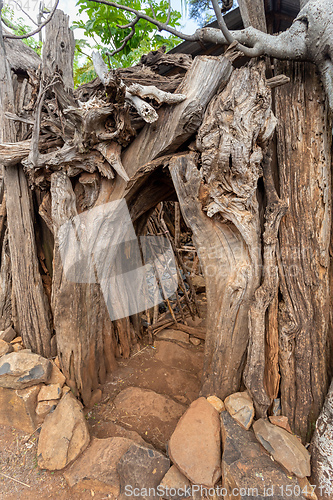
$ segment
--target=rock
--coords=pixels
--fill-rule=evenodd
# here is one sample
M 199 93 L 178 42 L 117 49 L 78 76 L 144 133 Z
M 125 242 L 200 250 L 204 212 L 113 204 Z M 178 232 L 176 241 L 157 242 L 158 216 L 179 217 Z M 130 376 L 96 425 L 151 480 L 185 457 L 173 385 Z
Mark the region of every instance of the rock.
M 117 470 L 118 463 L 121 458 L 134 443 L 132 440 L 120 437 L 112 437 L 114 438 L 101 439 L 93 438 L 89 446 L 81 456 L 68 468 L 64 474 L 66 481 L 70 487 L 75 487 L 80 490 L 89 489 L 95 492 L 108 493 L 117 498 L 120 493 L 120 479 Z
M 310 484 L 307 478 L 303 478 L 298 478 L 298 483 L 301 489 L 301 491 L 304 497 L 305 498 L 309 500 L 318 500 L 314 487 Z
M 5 330 L 0 332 L 0 339 L 5 341 L 7 342 L 11 342 L 17 335 L 17 334 L 14 329 L 10 326 Z
M 48 381 L 48 384 L 60 384 L 61 387 L 63 387 L 65 383 L 66 379 L 66 378 L 60 370 L 53 361 L 51 361 L 52 367 L 52 369 L 50 377 Z
M 137 432 L 146 440 L 161 449 L 165 449 L 165 445 L 175 428 L 179 418 L 185 412 L 185 407 L 168 397 L 149 390 L 133 387 L 129 387 L 120 392 L 114 400 L 115 409 L 117 413 L 118 422 L 131 425 L 131 429 Z
M 0 387 L 0 424 L 14 427 L 28 433 L 32 433 L 37 428 L 38 424 L 37 417 L 35 412 L 37 400 L 37 396 L 40 389 L 40 385 L 36 385 L 22 390 L 14 390 Z
M 227 397 L 224 402 L 226 408 L 229 413 L 243 428 L 247 430 L 251 427 L 255 413 L 253 403 L 251 398 L 248 393 L 245 391 L 241 392 L 235 393 Z
M 179 330 L 171 329 L 164 329 L 157 334 L 156 338 L 160 340 L 160 339 L 169 340 L 173 340 L 185 343 L 189 343 L 189 334 L 186 333 Z
M 207 396 L 207 401 L 220 413 L 225 410 L 225 406 L 222 400 L 216 396 L 209 396 L 208 398 Z
M 322 493 L 320 496 L 317 488 L 316 492 L 319 498 L 326 499 L 332 498 L 333 492 L 333 414 L 333 381 L 332 381 L 321 412 L 317 420 L 311 444 L 312 470 L 311 483 L 316 484 L 322 487 Z
M 98 404 L 102 398 L 102 391 L 99 389 L 98 389 L 93 392 L 93 393 L 88 404 L 86 406 L 87 408 L 91 408 L 95 406 L 94 405 Z
M 160 483 L 161 493 L 162 498 L 173 500 L 181 500 L 184 498 L 190 497 L 191 495 L 189 488 L 191 488 L 191 484 L 189 480 L 181 473 L 175 465 L 172 465 Z M 176 494 L 175 495 L 173 490 L 175 490 Z
M 101 421 L 98 425 L 94 426 L 91 431 L 93 436 L 101 439 L 102 438 L 120 437 L 129 439 L 143 446 L 150 447 L 150 445 L 135 431 L 123 428 L 122 426 L 118 425 L 113 422 L 109 421 Z
M 225 489 L 223 498 L 230 499 L 240 498 L 249 499 L 255 498 L 275 500 L 284 500 L 287 498 L 294 500 L 300 500 L 305 498 L 299 494 L 297 479 L 288 475 L 285 471 L 278 463 L 273 461 L 256 439 L 252 429 L 246 430 L 239 426 L 236 421 L 232 418 L 228 412 L 224 411 L 221 415 L 222 447 L 223 448 L 222 463 L 222 475 L 223 481 L 221 486 Z M 232 491 L 235 488 L 248 492 L 246 496 L 233 496 Z
M 190 343 L 195 346 L 199 346 L 201 343 L 200 339 L 199 339 L 195 337 L 190 337 Z
M 22 352 L 13 352 L 5 355 L 0 358 L 0 387 L 15 389 L 23 389 L 43 382 L 47 382 L 51 373 L 51 362 L 43 357 L 26 350 Z
M 60 384 L 52 384 L 50 385 L 42 386 L 38 395 L 38 401 L 44 401 L 57 400 L 61 398 L 62 393 L 62 389 Z
M 89 443 L 89 437 L 88 426 L 82 411 L 82 406 L 74 397 L 71 393 L 67 393 L 61 400 L 55 410 L 46 417 L 40 433 L 37 456 L 39 468 L 53 470 L 59 470 L 63 468 L 78 457 L 85 449 Z
M 268 422 L 268 420 L 260 419 L 254 423 L 253 428 L 257 439 L 267 451 L 271 454 L 274 459 L 282 465 L 290 472 L 301 478 L 306 476 L 310 476 L 311 472 L 310 465 L 310 455 L 304 446 L 299 441 L 296 436 L 292 435 L 287 431 Z
M 269 419 L 271 423 L 286 430 L 291 433 L 292 433 L 288 420 L 288 417 L 282 416 L 269 416 Z
M 0 339 L 0 357 L 4 355 L 13 351 L 13 346 L 9 343 L 5 341 Z
M 203 363 L 203 352 L 199 352 L 193 348 L 189 347 L 183 347 L 178 344 L 165 341 L 155 341 L 154 346 L 155 344 L 156 350 L 155 359 L 161 361 L 166 365 L 175 368 L 180 369 L 194 373 L 197 375 L 201 374 Z
M 59 402 L 59 400 L 49 400 L 47 401 L 41 401 L 37 403 L 36 409 L 36 413 L 38 421 L 38 423 L 42 423 L 47 415 L 52 411 L 55 409 Z
M 11 342 L 12 344 L 21 343 L 22 343 L 22 337 L 20 336 L 18 336 L 14 338 Z
M 175 430 L 171 437 L 168 449 L 171 460 L 177 467 L 192 483 L 209 487 L 213 487 L 221 475 L 221 442 L 219 413 L 203 396 L 192 403 L 186 412 L 179 421 Z
M 170 460 L 159 451 L 143 447 L 137 444 L 133 444 L 118 462 L 117 471 L 120 477 L 122 498 L 136 498 L 131 494 L 135 488 L 139 488 L 141 493 L 140 497 L 144 499 L 151 500 L 159 497 L 154 495 L 150 495 L 149 488 L 157 488 L 163 478 L 170 467 Z M 141 490 L 146 489 L 146 494 Z
M 15 352 L 19 352 L 20 351 L 25 350 L 23 345 L 19 343 L 14 343 L 12 347 L 13 347 L 13 351 Z

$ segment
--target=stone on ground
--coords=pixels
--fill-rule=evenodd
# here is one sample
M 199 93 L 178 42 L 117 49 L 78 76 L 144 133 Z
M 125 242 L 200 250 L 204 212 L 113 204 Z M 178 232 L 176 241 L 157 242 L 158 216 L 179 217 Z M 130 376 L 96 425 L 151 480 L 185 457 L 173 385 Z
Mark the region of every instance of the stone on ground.
M 53 361 L 51 361 L 52 367 L 52 369 L 50 377 L 48 381 L 48 384 L 60 384 L 61 387 L 63 387 L 65 383 L 66 379 L 66 378 L 60 370 Z
M 310 483 L 309 481 L 306 477 L 304 478 L 298 478 L 298 483 L 301 489 L 301 491 L 304 497 L 308 500 L 318 500 L 318 498 L 315 492 L 316 487 L 314 484 L 314 488 Z
M 55 409 L 59 402 L 58 398 L 57 400 L 53 400 L 43 401 L 38 402 L 36 408 L 36 413 L 38 421 L 39 424 L 43 422 L 45 418 L 49 413 Z
M 246 496 L 241 498 L 253 498 L 281 500 L 288 498 L 292 500 L 301 500 L 305 498 L 301 495 L 296 496 L 293 492 L 298 493 L 298 486 L 297 479 L 289 475 L 285 471 L 278 463 L 273 461 L 256 439 L 252 429 L 246 430 L 239 426 L 229 413 L 224 411 L 221 415 L 222 447 L 223 448 L 222 463 L 222 486 L 227 489 L 227 494 L 225 498 L 236 498 L 231 494 L 234 487 L 247 492 L 252 489 L 253 495 Z M 286 496 L 291 490 L 291 495 Z
M 269 419 L 271 423 L 286 430 L 291 433 L 292 433 L 288 420 L 288 417 L 282 416 L 269 416 Z
M 203 485 L 207 487 L 213 487 L 221 475 L 221 447 L 220 424 L 219 413 L 203 396 L 192 403 L 186 412 L 179 421 L 175 430 L 171 437 L 168 449 L 171 460 L 184 475 L 193 483 L 197 485 Z
M 194 345 L 195 346 L 199 346 L 201 343 L 200 339 L 199 339 L 195 337 L 190 337 L 190 343 Z
M 148 500 L 152 500 L 156 498 L 161 498 L 156 495 L 149 495 L 149 488 L 157 488 L 163 478 L 170 467 L 170 460 L 163 454 L 159 451 L 143 447 L 137 444 L 133 444 L 118 462 L 117 469 L 120 479 L 122 498 L 137 498 L 133 495 L 127 495 L 126 492 L 132 491 L 137 487 L 141 492 L 140 498 Z M 147 489 L 147 495 L 143 494 L 142 489 Z M 127 490 L 124 489 L 127 485 Z
M 160 449 L 165 449 L 165 446 L 176 426 L 179 419 L 185 410 L 184 406 L 174 401 L 170 398 L 150 390 L 133 387 L 129 387 L 120 392 L 114 400 L 115 410 L 114 408 L 115 416 L 119 424 L 130 425 L 130 429 L 139 433 L 143 439 Z
M 175 500 L 181 500 L 190 496 L 189 489 L 191 485 L 190 481 L 183 475 L 175 465 L 172 465 L 162 480 L 160 486 L 163 491 L 162 497 L 166 499 Z M 173 489 L 175 491 L 169 491 Z M 173 493 L 176 492 L 176 494 Z
M 156 350 L 155 359 L 158 360 L 171 367 L 191 372 L 197 375 L 201 373 L 203 362 L 203 352 L 190 347 L 183 347 L 178 344 L 160 340 L 154 343 Z
M 19 429 L 28 433 L 32 433 L 38 426 L 38 420 L 35 412 L 37 400 L 37 396 L 40 389 L 40 385 L 36 385 L 22 390 L 9 389 L 0 387 L 0 424 L 3 425 L 13 426 L 14 428 Z
M 208 398 L 207 396 L 207 401 L 220 413 L 225 410 L 225 406 L 222 400 L 216 396 L 209 396 Z
M 60 384 L 49 384 L 51 385 L 42 386 L 38 395 L 38 401 L 43 401 L 56 400 L 61 398 L 62 393 L 62 389 Z
M 64 474 L 66 480 L 70 487 L 75 487 L 79 490 L 88 489 L 95 491 L 93 492 L 107 493 L 117 497 L 120 493 L 120 478 L 117 471 L 117 466 L 120 459 L 134 443 L 132 440 L 120 437 L 114 437 L 103 439 L 93 438 L 89 446 L 79 458 L 68 468 Z
M 50 361 L 42 357 L 27 350 L 20 352 L 13 352 L 5 355 L 0 358 L 0 387 L 10 388 L 11 389 L 23 389 L 33 385 L 48 381 L 51 373 L 51 365 Z
M 241 392 L 235 393 L 227 397 L 224 402 L 226 408 L 229 413 L 243 428 L 247 430 L 251 427 L 255 413 L 253 403 L 251 398 L 248 393 L 245 391 Z
M 101 421 L 95 426 L 91 429 L 91 434 L 95 437 L 100 439 L 105 438 L 120 437 L 129 439 L 143 446 L 149 447 L 150 445 L 135 431 L 128 429 L 124 428 L 121 426 L 111 421 Z
M 253 428 L 257 439 L 267 451 L 271 454 L 274 459 L 282 465 L 290 472 L 301 478 L 306 476 L 310 476 L 311 472 L 310 465 L 310 454 L 300 442 L 297 437 L 291 434 L 287 431 L 268 422 L 268 420 L 260 419 L 253 424 Z
M 333 383 L 332 381 L 321 412 L 317 420 L 314 434 L 311 442 L 312 470 L 311 483 L 322 486 L 322 494 L 320 498 L 325 499 L 332 498 L 333 492 L 333 415 Z
M 52 470 L 59 470 L 63 468 L 78 457 L 85 449 L 89 443 L 89 437 L 88 426 L 82 411 L 82 406 L 74 397 L 71 393 L 67 393 L 61 400 L 55 410 L 46 417 L 40 433 L 37 456 L 38 464 L 41 468 Z
M 14 340 L 17 335 L 17 334 L 14 329 L 10 326 L 5 330 L 0 332 L 0 339 L 6 341 L 6 342 L 10 342 L 13 340 Z
M 9 343 L 4 340 L 0 339 L 0 357 L 13 351 L 13 346 Z
M 173 329 L 169 328 L 171 329 L 165 329 L 161 331 L 156 335 L 156 339 L 171 340 L 173 340 L 185 343 L 189 343 L 189 334 L 186 333 L 182 331 Z

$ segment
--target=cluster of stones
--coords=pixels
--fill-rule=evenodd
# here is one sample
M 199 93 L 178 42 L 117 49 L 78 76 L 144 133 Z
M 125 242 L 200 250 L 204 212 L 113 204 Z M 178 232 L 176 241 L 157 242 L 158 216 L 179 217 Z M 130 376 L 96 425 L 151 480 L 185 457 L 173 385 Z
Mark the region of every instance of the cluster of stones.
M 254 420 L 255 414 L 253 403 L 247 392 L 241 392 L 230 395 L 223 402 L 215 396 L 194 400 L 184 413 L 184 406 L 152 391 L 135 388 L 126 388 L 116 397 L 114 403 L 118 410 L 140 402 L 140 419 L 147 407 L 151 413 L 155 406 L 159 417 L 175 422 L 166 448 L 167 453 L 156 449 L 134 432 L 103 439 L 90 436 L 82 405 L 76 399 L 65 384 L 65 378 L 55 363 L 25 349 L 13 329 L 0 333 L 0 423 L 14 426 L 30 433 L 40 426 L 37 456 L 39 467 L 50 470 L 62 470 L 69 485 L 81 489 L 88 488 L 122 498 L 130 496 L 154 497 L 152 491 L 166 499 L 185 497 L 201 498 L 205 493 L 212 497 L 212 489 L 229 498 L 240 498 L 236 495 L 251 491 L 260 498 L 317 498 L 307 479 L 310 475 L 310 455 L 297 436 L 292 434 L 286 417 L 280 416 Z

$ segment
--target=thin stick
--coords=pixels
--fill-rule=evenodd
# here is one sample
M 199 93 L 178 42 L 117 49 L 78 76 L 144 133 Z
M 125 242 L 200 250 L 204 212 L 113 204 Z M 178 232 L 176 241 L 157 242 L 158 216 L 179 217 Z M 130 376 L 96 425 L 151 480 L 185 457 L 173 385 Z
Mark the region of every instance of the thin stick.
M 27 487 L 30 488 L 31 486 L 19 480 L 9 476 L 1 472 L 0 473 L 1 475 L 11 480 L 21 484 L 22 485 Z
M 56 0 L 51 12 L 47 19 L 37 28 L 34 30 L 24 35 L 14 35 L 5 33 L 3 36 L 4 38 L 13 39 L 25 39 L 30 37 L 40 32 L 43 27 L 50 22 L 57 8 L 59 1 L 60 0 Z

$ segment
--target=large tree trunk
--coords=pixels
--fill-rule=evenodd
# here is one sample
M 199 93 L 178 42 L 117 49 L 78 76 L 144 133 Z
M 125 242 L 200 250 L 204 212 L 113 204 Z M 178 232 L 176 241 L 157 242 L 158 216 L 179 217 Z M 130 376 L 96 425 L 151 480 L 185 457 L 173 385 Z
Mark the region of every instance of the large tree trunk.
M 280 265 L 280 288 L 283 300 L 280 304 L 279 329 L 280 347 L 281 395 L 283 414 L 288 416 L 293 430 L 305 440 L 311 436 L 328 388 L 328 361 L 329 279 L 329 248 L 331 224 L 331 146 L 332 129 L 324 93 L 314 65 L 302 63 L 278 63 L 279 71 L 290 77 L 290 83 L 276 90 L 276 104 L 278 151 L 278 163 L 280 179 L 280 197 L 288 202 L 289 209 L 286 216 L 281 222 L 280 233 L 281 260 Z
M 205 274 L 208 307 L 207 330 L 202 388 L 203 395 L 216 394 L 223 399 L 240 388 L 248 341 L 248 314 L 253 295 L 260 283 L 261 248 L 258 203 L 256 197 L 257 184 L 261 171 L 260 165 L 267 143 L 274 130 L 275 120 L 272 115 L 270 91 L 265 82 L 263 63 L 252 64 L 234 72 L 226 88 L 211 101 L 198 134 L 197 145 L 201 153 L 202 167 L 200 173 L 193 159 L 186 164 L 186 156 L 172 161 L 170 168 L 184 217 L 191 229 Z

